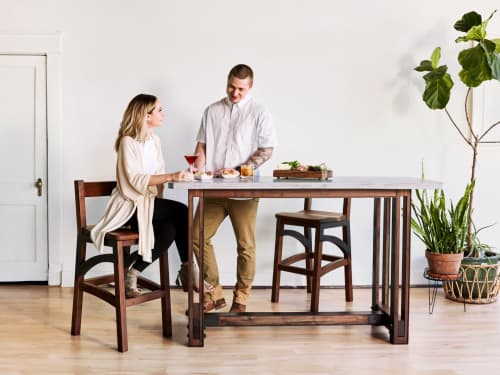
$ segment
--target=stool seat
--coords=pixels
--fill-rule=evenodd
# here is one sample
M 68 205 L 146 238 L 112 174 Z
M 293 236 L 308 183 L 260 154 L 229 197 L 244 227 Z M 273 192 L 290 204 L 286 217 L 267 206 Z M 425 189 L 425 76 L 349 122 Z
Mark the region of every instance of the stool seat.
M 278 218 L 279 217 L 286 218 L 289 223 L 293 222 L 294 218 L 298 222 L 308 223 L 314 225 L 330 222 L 337 222 L 347 220 L 346 216 L 341 213 L 325 211 L 311 210 L 302 210 L 295 212 L 281 212 L 274 215 Z
M 280 278 L 281 271 L 305 275 L 307 284 L 307 292 L 312 293 L 310 311 L 319 312 L 320 277 L 340 267 L 344 267 L 346 301 L 353 301 L 350 236 L 350 198 L 344 199 L 343 212 L 341 213 L 311 209 L 311 198 L 306 198 L 304 202 L 304 210 L 293 212 L 280 212 L 275 214 L 276 222 L 275 254 L 273 268 L 273 278 L 271 302 L 279 302 Z M 285 236 L 293 237 L 304 246 L 305 250 L 282 259 L 283 247 L 283 240 Z M 340 255 L 323 254 L 323 242 L 333 243 L 340 251 Z M 342 229 L 342 238 L 326 233 L 324 230 L 338 227 Z M 300 227 L 304 228 L 302 233 L 287 226 Z M 300 261 L 305 261 L 305 268 L 294 264 Z M 313 239 L 312 232 L 313 228 L 316 234 Z
M 120 228 L 107 233 L 106 233 L 105 237 L 105 241 L 133 241 L 138 243 L 139 237 L 139 233 L 127 228 Z M 95 225 L 89 225 L 82 229 L 82 235 L 87 237 L 90 243 L 91 242 L 90 233 L 94 226 Z

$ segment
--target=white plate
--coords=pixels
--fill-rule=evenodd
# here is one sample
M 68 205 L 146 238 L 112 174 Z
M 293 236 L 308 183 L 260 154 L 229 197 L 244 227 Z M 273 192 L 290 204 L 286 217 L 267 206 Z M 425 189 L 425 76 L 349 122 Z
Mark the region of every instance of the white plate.
M 198 180 L 204 181 L 208 180 L 212 180 L 213 176 L 214 175 L 210 175 L 205 174 L 201 175 L 195 175 L 195 179 Z
M 241 175 L 240 174 L 237 170 L 236 173 L 232 174 L 224 174 L 220 175 L 224 178 L 229 179 L 231 179 L 237 178 Z

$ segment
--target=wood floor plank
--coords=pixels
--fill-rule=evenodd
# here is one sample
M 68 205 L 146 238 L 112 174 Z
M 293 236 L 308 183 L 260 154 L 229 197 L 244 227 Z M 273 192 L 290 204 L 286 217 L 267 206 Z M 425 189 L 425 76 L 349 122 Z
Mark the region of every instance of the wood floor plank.
M 423 375 L 479 374 L 482 370 L 497 373 L 500 366 L 499 324 L 500 304 L 478 305 L 467 305 L 467 312 L 463 312 L 463 305 L 446 299 L 439 290 L 433 315 L 428 314 L 428 290 L 424 288 L 411 288 L 410 345 L 392 345 L 388 343 L 388 331 L 385 327 L 353 326 L 242 327 L 208 327 L 204 348 L 186 347 L 187 319 L 184 313 L 187 301 L 186 294 L 178 290 L 172 290 L 173 328 L 173 339 L 164 339 L 161 334 L 161 314 L 159 300 L 128 308 L 129 351 L 123 354 L 116 351 L 115 315 L 113 309 L 107 304 L 89 295 L 84 296 L 81 337 L 70 336 L 72 288 L 18 285 L 0 285 L 0 374 L 352 374 Z M 253 290 L 248 311 L 307 311 L 309 304 L 304 289 L 282 289 L 279 304 L 270 304 L 270 289 Z M 344 291 L 336 289 L 323 289 L 320 298 L 320 311 L 366 310 L 370 300 L 370 291 L 366 289 L 354 289 L 354 303 L 344 303 Z M 230 302 L 232 293 L 227 289 L 225 298 Z

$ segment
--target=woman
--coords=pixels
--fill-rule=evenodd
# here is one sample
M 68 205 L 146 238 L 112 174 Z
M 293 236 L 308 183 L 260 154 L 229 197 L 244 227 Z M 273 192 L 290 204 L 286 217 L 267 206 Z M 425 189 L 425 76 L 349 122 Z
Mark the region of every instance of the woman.
M 132 99 L 124 113 L 115 144 L 117 155 L 117 166 L 116 171 L 117 187 L 113 192 L 106 208 L 104 216 L 91 232 L 91 236 L 98 249 L 102 250 L 105 234 L 119 227 L 128 226 L 139 232 L 138 258 L 127 272 L 125 281 L 127 297 L 135 297 L 141 294 L 137 286 L 137 277 L 148 265 L 169 249 L 170 244 L 175 241 L 181 261 L 181 268 L 178 274 L 177 283 L 187 290 L 188 274 L 188 248 L 187 207 L 179 202 L 161 198 L 165 182 L 172 181 L 193 180 L 191 171 L 180 171 L 172 173 L 165 173 L 164 162 L 159 137 L 153 133 L 153 129 L 162 125 L 163 111 L 160 101 L 154 95 L 140 94 Z

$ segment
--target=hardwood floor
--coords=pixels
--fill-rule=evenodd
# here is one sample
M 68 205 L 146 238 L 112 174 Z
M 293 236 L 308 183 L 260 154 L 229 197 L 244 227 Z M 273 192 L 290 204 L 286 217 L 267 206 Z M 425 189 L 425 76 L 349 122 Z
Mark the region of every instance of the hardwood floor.
M 162 339 L 159 301 L 128 308 L 129 352 L 117 353 L 113 308 L 89 295 L 85 295 L 81 337 L 71 337 L 70 330 L 72 299 L 72 289 L 46 286 L 0 285 L 0 374 L 369 374 L 463 374 L 498 373 L 500 366 L 500 346 L 498 342 L 500 331 L 500 304 L 468 305 L 465 313 L 462 304 L 446 300 L 439 289 L 433 315 L 428 314 L 427 288 L 411 288 L 410 345 L 392 345 L 388 343 L 388 331 L 383 327 L 357 326 L 279 327 L 242 327 L 208 328 L 204 348 L 191 348 L 186 346 L 186 295 L 178 290 L 172 290 L 174 327 L 172 339 Z M 302 311 L 308 308 L 308 299 L 304 290 L 283 289 L 279 305 L 270 303 L 270 289 L 256 289 L 252 293 L 248 311 L 276 311 L 283 310 Z M 320 299 L 320 310 L 332 310 L 349 309 L 366 310 L 369 305 L 369 289 L 354 289 L 354 302 L 346 305 L 342 289 L 322 289 Z M 230 305 L 232 291 L 226 290 L 226 299 Z

